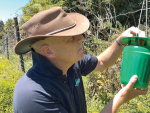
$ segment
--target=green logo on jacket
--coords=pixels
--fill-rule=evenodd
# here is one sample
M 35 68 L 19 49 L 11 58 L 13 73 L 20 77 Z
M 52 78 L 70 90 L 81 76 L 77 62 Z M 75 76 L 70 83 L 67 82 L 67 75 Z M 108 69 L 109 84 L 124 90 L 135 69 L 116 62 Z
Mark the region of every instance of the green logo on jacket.
M 80 81 L 79 77 L 78 79 L 75 79 L 76 84 L 75 85 L 75 86 L 79 86 Z

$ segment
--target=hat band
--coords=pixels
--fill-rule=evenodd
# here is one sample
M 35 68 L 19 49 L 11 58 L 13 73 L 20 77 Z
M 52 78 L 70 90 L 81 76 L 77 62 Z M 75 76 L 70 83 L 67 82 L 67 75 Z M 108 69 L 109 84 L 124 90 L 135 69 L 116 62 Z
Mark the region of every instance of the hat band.
M 44 35 L 49 35 L 54 34 L 61 31 L 74 27 L 76 24 L 76 22 L 74 22 L 74 24 L 64 28 L 57 30 L 54 31 L 46 34 Z

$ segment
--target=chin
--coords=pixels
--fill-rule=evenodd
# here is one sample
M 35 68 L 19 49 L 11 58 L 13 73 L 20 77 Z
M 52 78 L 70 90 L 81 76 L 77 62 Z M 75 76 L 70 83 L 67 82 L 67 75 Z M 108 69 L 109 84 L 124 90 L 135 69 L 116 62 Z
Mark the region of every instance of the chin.
M 84 57 L 84 54 L 80 55 L 79 61 L 80 59 L 81 61 Z

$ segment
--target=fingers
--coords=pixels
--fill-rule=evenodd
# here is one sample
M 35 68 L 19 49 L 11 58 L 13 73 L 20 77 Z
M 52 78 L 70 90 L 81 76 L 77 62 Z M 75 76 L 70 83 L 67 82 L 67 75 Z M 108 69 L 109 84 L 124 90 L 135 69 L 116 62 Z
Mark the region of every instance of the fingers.
M 128 34 L 128 37 L 133 37 L 133 34 Z
M 138 95 L 145 95 L 147 93 L 148 89 L 144 90 L 141 90 L 135 89 L 135 93 Z
M 134 85 L 138 78 L 138 77 L 139 76 L 135 75 L 133 76 L 132 76 L 129 82 L 126 87 L 129 89 L 127 90 L 132 90 Z M 145 95 L 147 93 L 148 89 L 144 90 L 136 89 L 134 89 L 134 93 L 137 95 Z
M 130 30 L 130 34 L 134 34 L 135 36 L 135 34 L 140 32 L 142 30 L 140 30 L 136 27 L 130 27 L 129 30 Z
M 129 82 L 126 87 L 129 87 L 127 88 L 132 89 L 134 85 L 137 80 L 138 76 L 137 75 L 133 75 L 135 76 L 132 76 Z
M 130 34 L 134 34 L 134 35 L 138 33 L 138 36 L 141 37 L 145 37 L 145 33 L 146 32 L 142 31 L 136 27 L 131 27 L 128 29 L 130 32 Z
M 123 32 L 120 36 L 120 38 L 128 37 L 132 37 L 136 35 L 138 32 L 138 37 L 145 37 L 145 33 L 146 32 L 142 31 L 136 27 L 130 27 L 130 28 Z

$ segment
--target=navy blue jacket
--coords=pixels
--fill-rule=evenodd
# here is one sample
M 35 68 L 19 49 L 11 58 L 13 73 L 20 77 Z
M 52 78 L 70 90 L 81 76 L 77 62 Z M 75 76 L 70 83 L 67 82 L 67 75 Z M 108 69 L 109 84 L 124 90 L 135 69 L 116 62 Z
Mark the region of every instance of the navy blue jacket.
M 84 58 L 70 67 L 67 73 L 67 76 L 62 74 L 62 70 L 61 70 L 56 67 L 51 63 L 44 57 L 41 55 L 37 53 L 32 51 L 33 63 L 33 67 L 26 73 L 20 78 L 15 87 L 14 94 L 13 102 L 14 112 L 17 113 L 87 113 L 85 95 L 82 78 L 81 75 L 86 75 L 95 69 L 96 66 L 98 61 L 96 57 L 91 56 L 87 55 L 84 55 Z

